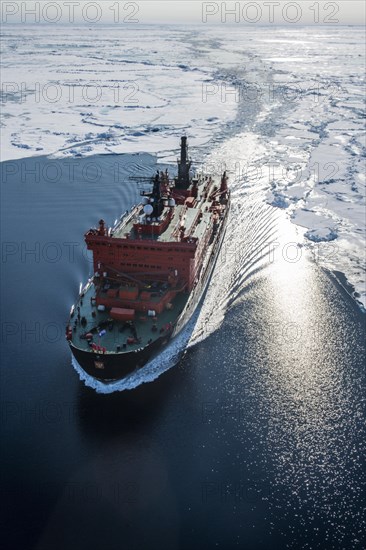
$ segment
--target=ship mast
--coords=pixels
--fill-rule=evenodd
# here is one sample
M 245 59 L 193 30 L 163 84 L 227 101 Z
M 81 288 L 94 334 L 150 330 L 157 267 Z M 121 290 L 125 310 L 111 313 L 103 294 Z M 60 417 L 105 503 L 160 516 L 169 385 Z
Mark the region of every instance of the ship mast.
M 190 176 L 189 171 L 191 166 L 191 162 L 188 158 L 188 153 L 187 136 L 183 136 L 181 139 L 181 143 L 180 158 L 178 161 L 178 175 L 176 187 L 180 189 L 188 189 L 190 182 Z

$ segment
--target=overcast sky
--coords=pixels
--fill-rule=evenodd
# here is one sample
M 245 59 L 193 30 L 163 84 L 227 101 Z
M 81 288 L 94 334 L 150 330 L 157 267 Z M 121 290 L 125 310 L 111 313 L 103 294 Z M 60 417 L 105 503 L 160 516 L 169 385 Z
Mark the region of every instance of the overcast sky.
M 13 23 L 20 24 L 41 23 L 108 24 L 124 24 L 133 25 L 154 23 L 197 24 L 275 25 L 310 25 L 348 25 L 352 24 L 361 25 L 365 24 L 365 2 L 361 0 L 339 0 L 334 2 L 327 0 L 299 0 L 295 2 L 281 0 L 231 1 L 202 2 L 198 0 L 167 0 L 117 1 L 101 0 L 94 2 L 86 0 L 28 1 L 10 1 L 2 0 L 1 17 L 2 23 Z

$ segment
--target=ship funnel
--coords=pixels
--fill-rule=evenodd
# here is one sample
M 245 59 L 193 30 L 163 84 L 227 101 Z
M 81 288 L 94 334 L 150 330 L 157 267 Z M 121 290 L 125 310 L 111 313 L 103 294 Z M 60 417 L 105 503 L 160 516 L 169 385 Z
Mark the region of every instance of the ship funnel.
M 188 153 L 187 136 L 182 136 L 181 141 L 180 158 L 178 161 L 178 173 L 177 188 L 183 189 L 187 189 L 190 184 L 190 176 L 189 172 L 191 165 L 191 161 L 188 160 Z

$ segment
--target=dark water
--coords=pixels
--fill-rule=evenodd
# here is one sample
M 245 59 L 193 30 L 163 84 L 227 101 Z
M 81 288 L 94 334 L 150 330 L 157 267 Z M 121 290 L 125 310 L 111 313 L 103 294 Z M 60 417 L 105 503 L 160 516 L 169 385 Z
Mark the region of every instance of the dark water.
M 364 318 L 347 296 L 304 254 L 298 262 L 278 261 L 259 268 L 253 252 L 261 247 L 261 236 L 278 215 L 246 216 L 251 243 L 243 276 L 227 281 L 227 286 L 236 285 L 235 299 L 225 295 L 227 310 L 222 326 L 189 350 L 180 362 L 152 383 L 130 391 L 101 396 L 82 384 L 72 367 L 63 332 L 69 309 L 76 297 L 80 281 L 85 283 L 91 268 L 81 242 L 84 231 L 102 216 L 110 222 L 134 202 L 136 191 L 115 178 L 113 157 L 78 160 L 74 176 L 65 175 L 66 164 L 52 161 L 49 174 L 44 174 L 45 159 L 2 163 L 2 311 L 1 420 L 2 548 L 13 549 L 180 549 L 365 548 L 365 423 Z M 148 165 L 153 160 L 146 155 L 135 161 Z M 26 173 L 39 162 L 41 174 Z M 221 264 L 220 279 L 229 277 Z M 58 181 L 56 164 L 62 167 Z

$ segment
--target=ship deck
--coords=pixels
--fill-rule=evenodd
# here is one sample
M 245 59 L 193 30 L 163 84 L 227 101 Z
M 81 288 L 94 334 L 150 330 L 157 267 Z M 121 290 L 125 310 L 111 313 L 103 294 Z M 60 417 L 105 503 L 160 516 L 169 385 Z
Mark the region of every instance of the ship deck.
M 167 325 L 174 322 L 186 304 L 189 294 L 185 292 L 178 293 L 176 297 L 171 302 L 173 306 L 171 310 L 165 310 L 157 316 L 156 320 L 136 311 L 136 317 L 134 321 L 135 334 L 129 322 L 112 320 L 108 311 L 98 311 L 96 307 L 91 305 L 91 298 L 94 297 L 95 291 L 94 285 L 92 283 L 84 294 L 81 305 L 80 299 L 76 305 L 74 315 L 70 322 L 73 329 L 72 344 L 79 349 L 86 351 L 90 351 L 91 349 L 86 339 L 81 337 L 90 331 L 94 336 L 93 341 L 95 344 L 106 348 L 106 353 L 117 353 L 117 346 L 120 346 L 120 353 L 125 352 L 138 351 L 144 348 L 151 340 L 153 341 L 165 334 Z M 78 320 L 75 331 L 75 321 L 77 321 L 77 306 L 80 306 L 80 318 L 85 317 L 87 322 L 86 325 L 81 325 Z M 138 343 L 127 344 L 127 339 L 136 337 L 140 340 Z M 106 331 L 104 335 L 100 337 L 98 335 L 101 330 Z M 151 330 L 154 325 L 157 327 L 156 331 Z

